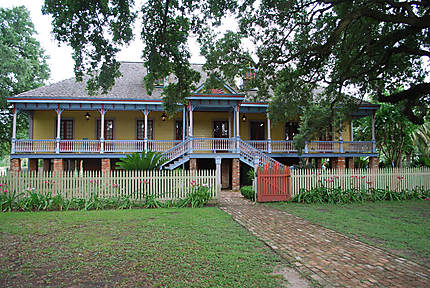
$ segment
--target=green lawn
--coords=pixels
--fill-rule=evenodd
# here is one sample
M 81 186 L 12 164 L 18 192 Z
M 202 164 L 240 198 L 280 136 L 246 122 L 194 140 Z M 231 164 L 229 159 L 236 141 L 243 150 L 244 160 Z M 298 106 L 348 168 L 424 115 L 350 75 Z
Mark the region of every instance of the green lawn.
M 272 275 L 275 267 L 288 265 L 281 258 L 253 236 L 233 221 L 231 217 L 217 208 L 211 207 L 198 209 L 151 209 L 91 211 L 0 213 L 0 287 L 55 286 L 98 286 L 191 287 L 279 287 L 286 283 L 281 277 Z
M 395 253 L 430 266 L 430 201 L 418 200 L 412 200 L 408 201 L 385 201 L 343 205 L 287 203 L 275 203 L 265 204 L 284 210 L 289 213 L 297 215 L 310 221 L 351 236 L 357 237 L 367 243 L 391 250 Z

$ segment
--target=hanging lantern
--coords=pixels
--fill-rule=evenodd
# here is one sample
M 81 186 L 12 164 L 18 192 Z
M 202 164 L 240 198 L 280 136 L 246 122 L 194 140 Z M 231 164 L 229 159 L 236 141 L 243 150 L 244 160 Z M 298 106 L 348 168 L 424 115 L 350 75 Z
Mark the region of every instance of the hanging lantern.
M 248 119 L 247 118 L 245 114 L 243 114 L 241 120 L 242 118 L 243 123 L 244 122 Z
M 91 115 L 87 112 L 85 115 L 84 115 L 86 120 L 90 120 Z
M 163 114 L 161 116 L 162 121 L 166 121 L 167 117 L 167 116 L 163 111 Z

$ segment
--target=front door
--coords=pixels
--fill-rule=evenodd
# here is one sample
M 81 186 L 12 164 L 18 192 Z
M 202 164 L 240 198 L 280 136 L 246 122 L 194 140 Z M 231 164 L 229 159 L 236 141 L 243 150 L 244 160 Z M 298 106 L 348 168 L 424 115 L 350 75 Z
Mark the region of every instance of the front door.
M 250 140 L 265 140 L 265 122 L 263 121 L 252 121 L 254 122 L 250 122 Z M 267 143 L 263 142 L 254 142 L 253 145 L 256 148 L 264 151 L 266 147 L 265 144 Z
M 229 132 L 228 120 L 217 120 L 215 122 L 214 120 L 213 131 L 213 137 L 216 138 L 228 138 Z M 213 150 L 215 150 L 215 152 L 224 152 L 230 149 L 229 148 L 228 146 L 229 142 L 228 140 L 222 140 L 216 139 L 218 140 L 214 140 L 213 146 Z
M 250 140 L 265 140 L 265 122 L 263 121 L 254 121 L 250 123 Z

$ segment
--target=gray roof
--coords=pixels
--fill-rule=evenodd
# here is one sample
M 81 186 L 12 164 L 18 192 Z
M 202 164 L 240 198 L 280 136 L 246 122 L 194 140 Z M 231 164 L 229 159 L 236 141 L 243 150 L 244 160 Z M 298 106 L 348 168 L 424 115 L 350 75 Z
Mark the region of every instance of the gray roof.
M 145 100 L 157 100 L 161 99 L 162 88 L 154 88 L 152 95 L 149 95 L 146 90 L 143 79 L 146 74 L 146 69 L 143 65 L 143 62 L 121 62 L 120 71 L 122 75 L 121 77 L 116 79 L 115 84 L 111 90 L 106 94 L 89 95 L 86 89 L 86 78 L 81 82 L 76 82 L 74 77 L 52 84 L 41 87 L 21 93 L 11 98 L 49 98 L 56 99 L 60 98 L 69 99 L 81 99 L 85 98 L 98 99 L 122 99 Z M 207 74 L 202 69 L 203 64 L 192 64 L 193 69 L 201 73 L 202 76 L 198 85 L 201 86 L 207 78 Z M 169 76 L 169 82 L 175 81 L 175 76 Z

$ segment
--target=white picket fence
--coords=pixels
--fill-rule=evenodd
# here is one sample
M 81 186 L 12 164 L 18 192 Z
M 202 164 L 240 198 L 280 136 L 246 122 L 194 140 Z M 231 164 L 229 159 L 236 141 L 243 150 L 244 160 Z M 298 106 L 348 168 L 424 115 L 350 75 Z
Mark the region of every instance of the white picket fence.
M 197 186 L 208 186 L 210 190 L 212 199 L 218 198 L 220 187 L 217 187 L 216 174 L 216 170 L 200 170 L 196 171 L 178 170 L 174 171 L 166 170 L 155 170 L 151 171 L 113 171 L 106 173 L 98 171 L 72 172 L 74 171 L 60 173 L 48 172 L 21 172 L 17 173 L 9 172 L 0 174 L 0 190 L 16 191 L 16 193 L 25 193 L 26 190 L 32 190 L 42 193 L 50 193 L 54 196 L 60 194 L 66 198 L 82 198 L 89 199 L 93 193 L 97 193 L 98 197 L 104 198 L 122 196 L 129 196 L 133 200 L 143 200 L 146 195 L 154 195 L 159 200 L 168 200 L 183 199 Z
M 386 168 L 382 169 L 329 169 L 325 170 L 319 169 L 291 169 L 291 193 L 292 197 L 300 193 L 300 189 L 311 189 L 320 186 L 335 188 L 341 187 L 343 189 L 348 189 L 353 187 L 361 189 L 378 188 L 383 189 L 387 188 L 393 190 L 400 191 L 404 189 L 413 189 L 417 187 L 423 187 L 430 190 L 430 168 Z

